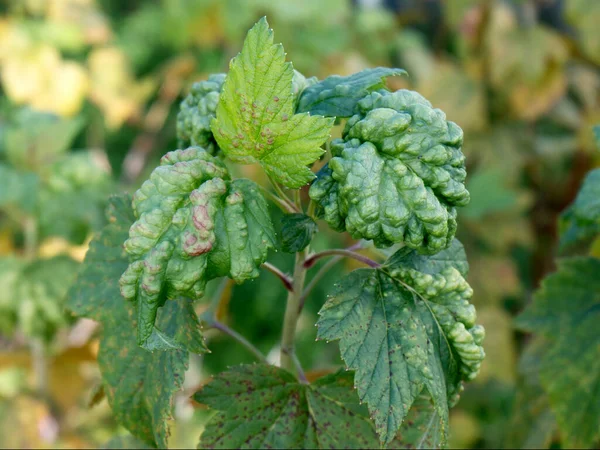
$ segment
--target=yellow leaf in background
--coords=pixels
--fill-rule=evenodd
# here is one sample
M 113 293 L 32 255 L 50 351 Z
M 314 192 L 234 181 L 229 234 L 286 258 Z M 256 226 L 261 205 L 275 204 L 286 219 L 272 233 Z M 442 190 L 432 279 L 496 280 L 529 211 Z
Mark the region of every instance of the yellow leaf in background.
M 13 236 L 10 230 L 6 228 L 7 229 L 0 229 L 0 255 L 4 255 L 9 254 L 14 252 Z
M 155 89 L 155 81 L 149 78 L 138 81 L 135 80 L 130 63 L 125 54 L 119 49 L 115 47 L 106 47 L 93 50 L 88 57 L 88 62 L 91 80 L 91 98 L 104 113 L 107 126 L 112 129 L 120 126 L 127 120 L 133 118 L 139 118 L 143 104 Z
M 31 47 L 32 43 L 31 37 L 29 35 L 18 22 L 8 19 L 0 18 L 0 41 L 3 45 L 0 45 L 0 64 L 2 64 L 5 59 L 17 54 L 27 51 Z
M 73 116 L 80 110 L 88 89 L 87 75 L 82 67 L 74 62 L 62 60 L 59 51 L 52 47 L 42 44 L 17 53 L 12 53 L 4 58 L 1 70 L 1 81 L 8 97 L 17 104 L 27 104 L 36 109 L 44 111 L 50 111 L 63 116 Z
M 451 411 L 450 420 L 450 435 L 448 445 L 449 448 L 457 449 L 466 448 L 473 448 L 477 440 L 481 437 L 482 431 L 477 417 L 461 409 L 455 409 Z
M 515 345 L 513 338 L 513 324 L 511 316 L 505 311 L 499 307 L 491 306 L 478 306 L 477 311 L 478 322 L 484 327 L 486 332 L 485 344 L 485 349 L 486 357 L 481 367 L 481 371 L 476 381 L 478 383 L 484 383 L 490 379 L 493 379 L 511 384 L 515 382 L 516 374 L 516 363 L 517 359 Z
M 47 0 L 48 5 L 47 16 L 50 22 L 64 27 L 68 27 L 73 29 L 79 33 L 84 44 L 91 45 L 96 44 L 102 44 L 108 42 L 112 34 L 108 20 L 102 12 L 95 0 Z
M 40 246 L 38 252 L 40 258 L 51 258 L 59 255 L 66 254 L 77 261 L 82 262 L 88 249 L 91 236 L 86 241 L 86 242 L 79 246 L 71 244 L 69 241 L 61 237 L 51 237 L 43 241 Z

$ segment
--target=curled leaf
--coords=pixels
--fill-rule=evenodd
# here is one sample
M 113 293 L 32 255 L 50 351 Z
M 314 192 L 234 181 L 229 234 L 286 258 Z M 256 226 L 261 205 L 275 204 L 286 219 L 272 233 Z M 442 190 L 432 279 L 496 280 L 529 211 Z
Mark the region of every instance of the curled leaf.
M 469 193 L 465 186 L 466 171 L 461 147 L 463 138 L 462 130 L 455 123 L 447 121 L 443 112 L 433 108 L 425 98 L 413 91 L 401 90 L 393 93 L 372 93 L 357 104 L 360 112 L 349 119 L 341 139 L 334 140 L 332 144 L 333 158 L 321 171 L 310 189 L 310 197 L 319 204 L 318 213 L 337 231 L 347 230 L 354 238 L 372 239 L 377 246 L 386 247 L 400 242 L 426 253 L 435 253 L 449 246 L 456 231 L 456 206 L 465 206 L 469 201 Z
M 206 282 L 217 277 L 228 276 L 239 283 L 258 276 L 258 268 L 265 261 L 268 250 L 274 246 L 275 237 L 266 202 L 255 184 L 249 180 L 231 180 L 222 162 L 201 148 L 192 148 L 167 153 L 161 160 L 161 164 L 135 194 L 133 200 L 134 213 L 137 219 L 130 229 L 129 237 L 124 246 L 131 259 L 131 263 L 120 279 L 121 292 L 124 297 L 136 301 L 138 314 L 138 343 L 145 345 L 152 334 L 157 311 L 167 299 L 184 296 L 196 299 L 203 295 Z

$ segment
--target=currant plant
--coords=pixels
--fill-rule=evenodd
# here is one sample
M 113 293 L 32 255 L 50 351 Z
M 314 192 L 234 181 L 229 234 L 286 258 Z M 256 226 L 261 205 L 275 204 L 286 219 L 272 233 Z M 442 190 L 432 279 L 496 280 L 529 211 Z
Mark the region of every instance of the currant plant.
M 469 202 L 460 128 L 415 91 L 386 89 L 385 78 L 405 74 L 401 69 L 372 68 L 347 77 L 333 76 L 320 81 L 295 72 L 264 17 L 249 31 L 241 51 L 230 63 L 229 72 L 196 84 L 182 104 L 176 125 L 181 149 L 169 152 L 133 196 L 112 197 L 106 226 L 92 242 L 68 304 L 74 313 L 102 322 L 103 329 L 98 359 L 105 393 L 117 420 L 138 438 L 152 446 L 166 447 L 172 394 L 181 388 L 190 353 L 207 353 L 200 326 L 218 329 L 238 340 L 258 358 L 258 364 L 236 366 L 218 375 L 193 397 L 216 412 L 200 437 L 200 448 L 273 447 L 286 448 L 443 446 L 447 435 L 449 410 L 458 400 L 464 382 L 476 377 L 483 358 L 483 328 L 477 324 L 471 289 L 466 280 L 468 265 L 463 247 L 455 238 L 457 209 Z M 252 344 L 217 319 L 217 303 L 203 300 L 208 281 L 225 277 L 240 283 L 256 278 L 262 269 L 274 273 L 288 290 L 278 363 L 272 365 Z M 295 350 L 296 327 L 305 301 L 314 283 L 304 281 L 316 262 L 327 257 L 356 259 L 366 265 L 340 279 L 323 305 L 317 325 L 319 339 L 338 342 L 345 368 L 309 383 Z M 311 251 L 311 241 L 318 229 L 321 218 L 336 232 L 346 231 L 359 242 L 351 248 Z M 234 178 L 235 164 L 261 166 L 273 189 L 248 179 Z M 294 273 L 288 275 L 268 261 L 271 249 L 295 254 Z M 387 261 L 375 261 L 358 252 L 367 239 L 391 251 Z M 284 210 L 280 233 L 275 232 L 268 203 Z M 334 122 L 347 120 L 341 138 L 328 142 Z M 311 169 L 314 162 L 332 156 L 316 175 Z M 210 303 L 209 309 L 198 316 L 194 304 Z M 307 199 L 299 191 L 310 183 Z
M 534 368 L 565 445 L 574 448 L 596 448 L 600 440 L 600 335 L 597 329 L 597 324 L 600 317 L 600 262 L 598 250 L 600 235 L 600 169 L 594 169 L 588 173 L 575 200 L 562 214 L 559 222 L 560 238 L 560 249 L 569 255 L 558 260 L 557 271 L 544 279 L 531 304 L 517 319 L 517 324 L 522 330 L 537 333 L 526 354 L 529 358 L 538 361 Z M 600 149 L 600 125 L 595 130 L 597 144 Z M 551 434 L 554 427 L 546 427 L 547 434 Z M 536 358 L 527 355 L 532 353 Z

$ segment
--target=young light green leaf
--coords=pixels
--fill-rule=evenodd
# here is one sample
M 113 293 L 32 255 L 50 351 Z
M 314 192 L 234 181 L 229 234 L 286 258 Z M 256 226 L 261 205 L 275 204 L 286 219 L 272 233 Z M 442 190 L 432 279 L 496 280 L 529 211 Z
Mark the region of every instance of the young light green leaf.
M 535 294 L 533 302 L 517 320 L 517 325 L 523 329 L 540 333 L 548 339 L 547 351 L 541 356 L 540 375 L 541 383 L 548 394 L 549 400 L 563 438 L 568 447 L 579 448 L 591 448 L 600 438 L 600 360 L 599 356 L 600 338 L 598 331 L 598 323 L 600 314 L 600 260 L 593 257 L 576 257 L 559 261 L 558 270 L 543 281 L 541 289 Z
M 300 97 L 297 110 L 300 113 L 306 112 L 331 117 L 349 117 L 359 112 L 357 106 L 359 101 L 372 92 L 385 88 L 385 78 L 393 76 L 407 75 L 404 69 L 377 67 L 378 68 L 365 69 L 352 75 L 343 77 L 338 75 L 333 75 L 305 89 Z
M 367 402 L 382 442 L 390 443 L 403 422 L 416 398 L 424 391 L 430 395 L 442 425 L 440 429 L 443 438 L 447 430 L 448 405 L 456 402 L 462 380 L 470 380 L 476 376 L 484 355 L 481 345 L 484 330 L 475 324 L 475 309 L 468 303 L 473 293 L 459 271 L 444 257 L 430 265 L 426 263 L 427 257 L 401 250 L 403 255 L 391 257 L 392 263 L 380 269 L 363 269 L 352 272 L 341 281 L 320 312 L 318 338 L 340 341 L 340 352 L 348 368 L 356 370 L 355 381 L 361 401 Z M 456 247 L 448 253 L 457 252 Z
M 138 342 L 144 346 L 155 346 L 161 339 L 153 330 L 158 309 L 166 300 L 184 296 L 197 299 L 203 295 L 206 283 L 213 278 L 228 276 L 239 283 L 258 276 L 260 266 L 266 259 L 268 251 L 275 243 L 275 237 L 266 202 L 256 185 L 250 180 L 242 179 L 231 181 L 223 162 L 199 147 L 167 153 L 150 177 L 134 195 L 133 206 L 136 218 L 124 246 L 132 261 L 120 279 L 121 293 L 127 299 L 133 300 L 137 306 Z M 154 332 L 153 341 L 148 342 Z
M 246 365 L 234 367 L 217 377 L 194 396 L 195 400 L 218 411 L 207 425 L 201 437 L 199 448 L 377 448 L 377 439 L 372 425 L 359 405 L 352 387 L 352 374 L 342 372 L 324 377 L 309 385 L 299 383 L 289 372 L 271 365 Z
M 170 340 L 178 343 L 178 348 L 167 351 L 150 352 L 138 347 L 136 340 L 134 307 L 122 298 L 116 280 L 128 265 L 128 259 L 122 245 L 135 218 L 131 206 L 131 198 L 126 195 L 111 198 L 107 215 L 109 224 L 93 239 L 77 280 L 70 292 L 68 307 L 78 315 L 88 317 L 101 322 L 103 327 L 98 360 L 104 383 L 104 389 L 116 419 L 135 436 L 150 445 L 166 448 L 168 431 L 167 420 L 170 416 L 172 394 L 181 388 L 188 361 L 188 350 L 200 352 L 205 351 L 196 316 L 190 301 L 180 300 L 168 302 L 158 315 L 157 328 Z
M 561 250 L 565 250 L 580 245 L 588 243 L 600 233 L 600 169 L 596 169 L 591 171 L 587 174 L 582 186 L 575 200 L 561 215 L 559 223 L 560 237 L 560 246 Z
M 291 253 L 295 253 L 299 252 L 308 246 L 313 236 L 317 232 L 318 228 L 317 225 L 312 218 L 304 214 L 298 213 L 293 214 L 287 214 L 282 217 L 281 240 L 281 248 L 284 252 Z
M 456 206 L 465 206 L 469 200 L 469 193 L 465 187 L 466 170 L 461 146 L 463 137 L 462 131 L 456 124 L 447 121 L 443 112 L 433 108 L 425 98 L 413 91 L 400 90 L 393 93 L 374 93 L 361 100 L 358 105 L 360 113 L 349 119 L 341 139 L 334 140 L 331 146 L 333 157 L 319 173 L 309 192 L 312 199 L 319 205 L 317 212 L 336 231 L 346 230 L 355 238 L 372 239 L 378 247 L 387 247 L 399 242 L 426 253 L 435 253 L 449 246 L 456 231 Z
M 282 45 L 273 45 L 273 32 L 269 29 L 266 19 L 262 18 L 248 33 L 241 52 L 230 62 L 230 69 L 224 84 L 217 109 L 216 118 L 212 120 L 211 127 L 216 141 L 227 157 L 235 162 L 246 164 L 259 162 L 274 180 L 290 188 L 298 188 L 310 182 L 315 177 L 308 167 L 324 153 L 320 146 L 328 139 L 333 119 L 305 114 L 294 114 L 293 78 L 294 72 L 291 63 L 285 61 L 285 55 Z

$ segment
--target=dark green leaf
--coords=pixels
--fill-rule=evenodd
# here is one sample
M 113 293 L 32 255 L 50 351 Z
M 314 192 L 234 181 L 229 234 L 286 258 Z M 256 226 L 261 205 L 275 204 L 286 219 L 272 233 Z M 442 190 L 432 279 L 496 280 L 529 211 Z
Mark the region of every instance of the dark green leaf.
M 277 367 L 268 365 L 247 365 L 235 367 L 217 377 L 194 396 L 195 400 L 218 411 L 206 427 L 201 437 L 199 447 L 204 448 L 375 448 L 378 442 L 372 425 L 359 405 L 352 387 L 352 374 L 342 372 L 322 378 L 310 385 L 298 383 L 291 374 Z
M 475 309 L 469 302 L 473 292 L 457 268 L 466 270 L 465 263 L 458 259 L 456 264 L 447 261 L 451 254 L 461 255 L 462 249 L 459 243 L 453 243 L 447 254 L 429 264 L 426 257 L 403 249 L 391 258 L 394 264 L 378 269 L 360 269 L 343 278 L 320 312 L 318 338 L 330 340 L 340 340 L 340 352 L 348 368 L 356 370 L 355 380 L 360 399 L 368 404 L 382 442 L 390 443 L 403 422 L 416 398 L 423 392 L 430 395 L 442 425 L 440 429 L 442 440 L 447 430 L 448 406 L 457 400 L 461 381 L 475 378 L 484 355 L 482 347 L 483 329 L 475 324 Z
M 526 330 L 537 332 L 545 336 L 548 341 L 545 353 L 541 356 L 540 372 L 541 383 L 547 393 L 564 441 L 568 447 L 591 448 L 600 438 L 600 337 L 598 326 L 600 316 L 600 260 L 592 257 L 568 258 L 559 262 L 558 270 L 543 281 L 540 290 L 535 294 L 533 302 L 517 320 L 517 325 Z
M 284 252 L 291 253 L 296 253 L 302 250 L 308 246 L 318 229 L 317 225 L 311 217 L 301 213 L 283 215 L 281 233 L 281 248 Z
M 392 76 L 407 75 L 403 69 L 379 67 L 364 70 L 349 76 L 344 77 L 337 75 L 331 76 L 305 89 L 300 98 L 297 111 L 301 113 L 306 112 L 331 117 L 349 117 L 357 113 L 357 103 L 365 96 L 372 92 L 385 87 L 385 78 Z

